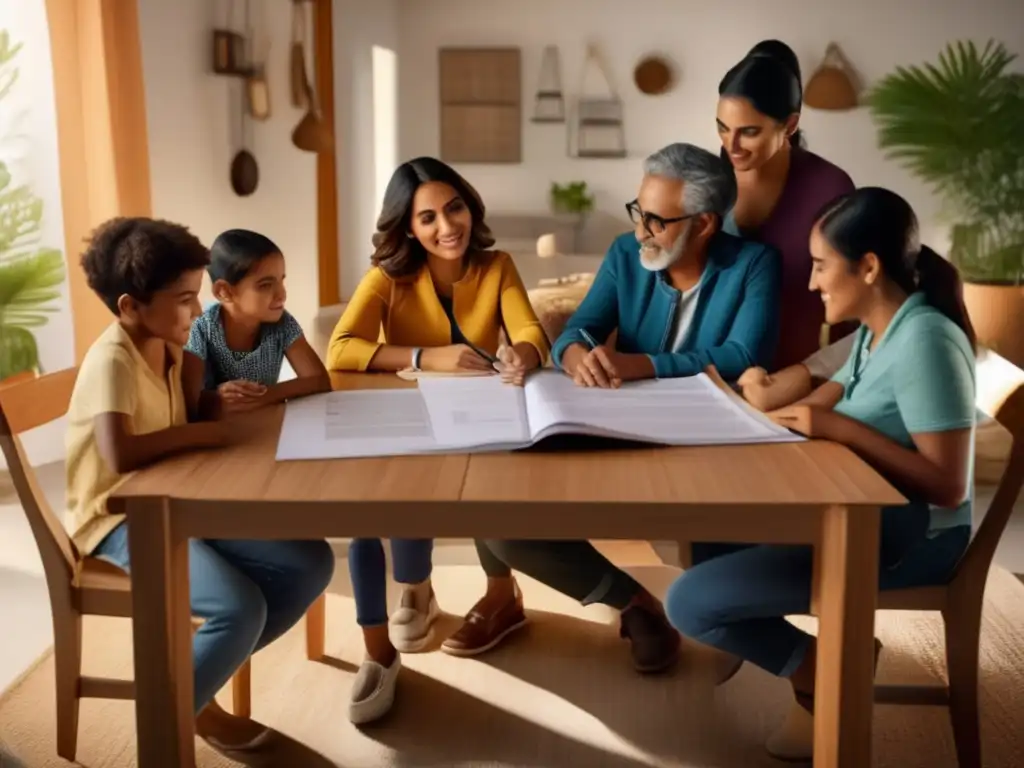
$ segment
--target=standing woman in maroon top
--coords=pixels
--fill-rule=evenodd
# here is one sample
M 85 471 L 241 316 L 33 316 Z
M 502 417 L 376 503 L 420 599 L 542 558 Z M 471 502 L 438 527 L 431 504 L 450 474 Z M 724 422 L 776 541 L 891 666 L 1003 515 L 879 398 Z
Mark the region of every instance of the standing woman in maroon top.
M 772 245 L 781 253 L 783 265 L 782 300 L 779 344 L 773 371 L 802 363 L 819 349 L 824 310 L 820 297 L 808 290 L 811 268 L 809 241 L 815 215 L 829 202 L 856 189 L 847 172 L 803 147 L 798 126 L 802 102 L 802 89 L 798 59 L 786 44 L 772 39 L 757 44 L 720 82 L 717 124 L 723 147 L 722 156 L 734 166 L 738 185 L 737 202 L 723 225 L 723 230 Z M 854 327 L 831 328 L 831 342 L 850 334 Z

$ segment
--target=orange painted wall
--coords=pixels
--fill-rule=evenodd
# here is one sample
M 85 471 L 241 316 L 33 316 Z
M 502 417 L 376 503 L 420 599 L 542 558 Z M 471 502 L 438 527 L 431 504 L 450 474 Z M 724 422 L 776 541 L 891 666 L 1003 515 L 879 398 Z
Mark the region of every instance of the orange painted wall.
M 99 224 L 115 215 L 151 215 L 149 167 L 145 99 L 136 3 L 117 0 L 46 0 L 53 62 L 62 201 L 69 288 L 75 340 L 76 360 L 80 362 L 89 346 L 112 320 L 111 314 L 89 289 L 78 261 L 86 237 Z

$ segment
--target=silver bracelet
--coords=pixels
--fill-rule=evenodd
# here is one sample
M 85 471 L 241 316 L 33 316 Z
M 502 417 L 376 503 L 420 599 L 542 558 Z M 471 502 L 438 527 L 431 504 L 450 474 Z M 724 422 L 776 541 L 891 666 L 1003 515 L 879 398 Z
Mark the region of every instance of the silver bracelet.
M 411 364 L 412 370 L 416 371 L 420 371 L 420 360 L 422 353 L 422 348 L 414 348 L 412 352 L 412 359 Z

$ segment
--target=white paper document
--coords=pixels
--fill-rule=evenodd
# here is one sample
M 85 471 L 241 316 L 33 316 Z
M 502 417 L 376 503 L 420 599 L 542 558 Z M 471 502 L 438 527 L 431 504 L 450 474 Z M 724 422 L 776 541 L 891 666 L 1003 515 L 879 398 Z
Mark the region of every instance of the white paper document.
M 545 370 L 529 376 L 523 388 L 503 384 L 498 376 L 420 379 L 417 388 L 331 392 L 288 403 L 277 452 L 278 460 L 363 457 L 428 453 L 519 449 L 556 434 L 590 435 L 669 445 L 698 445 L 803 441 L 720 388 L 707 376 L 637 382 L 612 390 L 578 387 L 563 373 Z

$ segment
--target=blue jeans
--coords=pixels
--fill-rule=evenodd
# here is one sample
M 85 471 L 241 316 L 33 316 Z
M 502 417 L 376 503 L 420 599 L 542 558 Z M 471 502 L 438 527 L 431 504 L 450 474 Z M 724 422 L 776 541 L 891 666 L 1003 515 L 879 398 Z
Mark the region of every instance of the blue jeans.
M 244 662 L 253 654 L 279 637 L 296 623 L 327 587 L 333 574 L 335 559 L 328 543 L 321 541 L 206 540 L 190 539 L 189 547 L 190 607 L 193 615 L 205 620 L 193 637 L 194 706 L 197 713 L 208 704 Z M 129 571 L 128 526 L 122 523 L 103 539 L 91 554 Z
M 790 677 L 800 665 L 813 638 L 787 621 L 784 616 L 806 614 L 810 611 L 813 549 L 809 546 L 693 544 L 693 566 L 678 577 L 669 589 L 664 604 L 669 620 L 682 634 L 751 662 L 776 676 Z M 961 526 L 943 531 L 932 538 L 927 538 L 927 510 L 916 511 L 909 508 L 895 508 L 882 511 L 879 590 L 888 590 L 946 583 L 970 541 L 970 526 Z
M 388 623 L 388 614 L 386 592 L 386 562 L 382 543 L 379 538 L 361 538 L 350 541 L 348 559 L 356 611 L 357 623 L 362 627 L 378 626 Z M 394 581 L 404 584 L 417 584 L 428 579 L 432 571 L 432 539 L 396 539 L 390 540 Z

